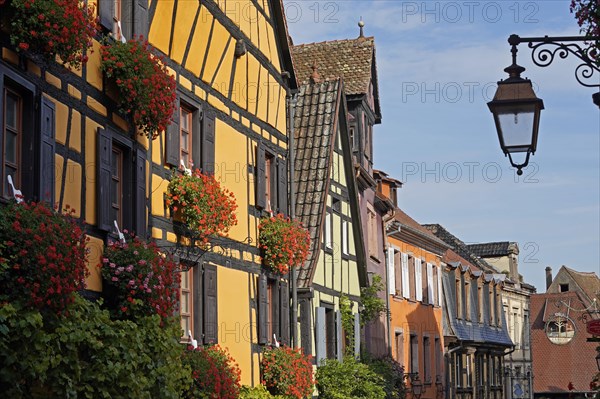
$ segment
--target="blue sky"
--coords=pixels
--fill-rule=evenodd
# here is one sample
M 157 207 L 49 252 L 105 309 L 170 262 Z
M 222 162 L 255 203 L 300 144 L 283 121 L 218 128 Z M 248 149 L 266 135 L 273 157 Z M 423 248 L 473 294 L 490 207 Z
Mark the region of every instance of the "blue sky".
M 537 151 L 523 175 L 518 177 L 500 150 L 492 117 L 486 104 L 493 97 L 498 79 L 507 77 L 503 70 L 511 61 L 507 38 L 513 32 L 523 37 L 579 35 L 579 29 L 566 1 L 312 1 L 284 0 L 289 30 L 295 44 L 357 37 L 360 16 L 365 22 L 365 36 L 375 36 L 383 121 L 375 129 L 375 167 L 405 182 L 399 197 L 401 208 L 421 223 L 439 223 L 465 242 L 516 241 L 521 249 L 519 269 L 527 281 L 544 292 L 544 267 L 551 266 L 555 274 L 562 264 L 580 271 L 600 272 L 600 110 L 590 100 L 594 90 L 580 86 L 575 77 L 576 59 L 558 60 L 545 69 L 533 65 L 527 45 L 519 45 L 518 63 L 527 68 L 524 75 L 532 80 L 538 96 L 544 100 Z

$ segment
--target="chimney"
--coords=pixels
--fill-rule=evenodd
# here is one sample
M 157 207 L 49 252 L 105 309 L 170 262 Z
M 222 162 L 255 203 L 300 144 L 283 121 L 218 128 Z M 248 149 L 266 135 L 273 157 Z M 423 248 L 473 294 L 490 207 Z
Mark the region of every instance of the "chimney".
M 548 266 L 548 267 L 545 268 L 546 278 L 546 290 L 549 288 L 552 283 L 552 268 Z

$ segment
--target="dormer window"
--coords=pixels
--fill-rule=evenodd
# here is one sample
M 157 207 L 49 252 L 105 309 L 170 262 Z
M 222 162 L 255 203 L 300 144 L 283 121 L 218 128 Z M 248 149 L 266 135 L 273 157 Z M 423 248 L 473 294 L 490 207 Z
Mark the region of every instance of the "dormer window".
M 560 291 L 561 292 L 568 292 L 569 290 L 569 284 L 561 284 L 559 285 Z

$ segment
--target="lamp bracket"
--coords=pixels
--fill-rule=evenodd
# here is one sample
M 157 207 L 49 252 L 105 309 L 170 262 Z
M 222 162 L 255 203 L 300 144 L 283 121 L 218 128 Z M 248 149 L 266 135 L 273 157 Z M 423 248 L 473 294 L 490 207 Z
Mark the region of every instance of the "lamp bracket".
M 510 152 L 506 153 L 506 155 L 508 155 L 512 168 L 513 167 L 517 169 L 517 175 L 521 176 L 523 173 L 522 169 L 526 167 L 528 164 L 531 153 L 529 150 L 526 154 L 526 158 L 524 162 L 521 164 L 516 164 L 513 160 Z
M 555 59 L 566 59 L 570 54 L 581 60 L 581 64 L 576 67 L 575 74 L 576 79 L 582 86 L 589 87 L 596 87 L 600 88 L 600 83 L 591 83 L 592 78 L 596 75 L 600 77 L 600 66 L 599 61 L 594 61 L 595 56 L 592 51 L 597 51 L 591 42 L 600 42 L 600 36 L 574 36 L 552 37 L 547 36 L 541 37 L 526 37 L 522 38 L 514 34 L 509 37 L 508 42 L 512 46 L 513 58 L 514 60 L 516 47 L 519 43 L 527 43 L 532 52 L 531 57 L 535 65 L 541 67 L 546 67 L 552 64 Z

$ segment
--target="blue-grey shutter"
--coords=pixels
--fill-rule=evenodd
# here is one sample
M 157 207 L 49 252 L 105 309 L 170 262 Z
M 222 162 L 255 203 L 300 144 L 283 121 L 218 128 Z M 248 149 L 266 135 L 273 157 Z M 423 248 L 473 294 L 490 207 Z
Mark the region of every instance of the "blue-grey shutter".
M 266 157 L 264 144 L 261 142 L 259 142 L 257 147 L 256 166 L 256 194 L 255 192 L 256 200 L 256 207 L 262 209 L 266 208 L 266 180 Z
M 290 305 L 289 286 L 286 281 L 281 281 L 280 284 L 280 316 L 281 320 L 280 325 L 280 340 L 282 344 L 290 346 Z
M 111 181 L 112 138 L 109 130 L 98 127 L 97 161 L 98 165 L 97 188 L 97 225 L 99 229 L 106 231 L 110 231 L 112 226 L 111 215 L 111 197 L 110 193 Z
M 142 238 L 146 238 L 147 224 L 147 206 L 146 193 L 146 151 L 142 148 L 138 148 L 136 154 L 136 159 L 135 163 L 136 171 L 135 202 L 135 231 L 136 235 Z
M 326 342 L 326 313 L 324 307 L 317 307 L 316 310 L 315 328 L 316 360 L 317 365 L 320 365 L 322 361 L 327 357 Z
M 280 319 L 281 311 L 280 313 L 279 294 L 278 296 L 280 286 L 279 281 L 275 281 L 272 287 L 271 304 L 270 303 L 272 326 L 271 330 L 279 342 L 281 334 L 280 331 Z M 276 341 L 271 339 L 275 338 L 271 336 L 269 339 L 273 343 Z
M 267 314 L 269 306 L 268 305 L 268 283 L 266 274 L 261 274 L 258 278 L 258 344 L 265 344 L 269 342 L 268 331 L 268 319 Z
M 147 39 L 148 35 L 149 26 L 148 25 L 148 0 L 134 0 L 133 31 L 133 35 Z M 126 38 L 130 40 L 130 37 Z
M 360 353 L 361 339 L 360 318 L 360 314 L 355 312 L 354 317 L 354 356 L 359 359 Z
M 217 292 L 217 270 L 215 265 L 205 264 L 204 267 L 203 284 L 204 288 L 203 292 L 204 320 L 204 344 L 214 344 L 218 342 Z
M 40 146 L 40 152 L 39 187 L 38 192 L 40 200 L 46 202 L 51 205 L 54 205 L 55 193 L 55 106 L 53 102 L 43 96 L 41 97 Z
M 287 183 L 288 185 L 287 172 L 287 162 L 283 159 L 279 159 L 277 164 L 278 172 L 277 170 L 278 180 L 278 191 L 277 189 L 278 197 L 278 212 L 288 216 L 288 190 Z
M 202 171 L 206 174 L 214 174 L 215 170 L 215 115 L 214 111 L 208 109 L 203 113 L 202 134 Z
M 300 340 L 301 346 L 305 355 L 312 355 L 312 335 L 313 337 L 311 322 L 312 308 L 310 299 L 300 299 Z
M 131 1 L 121 1 L 121 13 L 120 17 L 121 25 L 121 34 L 125 40 L 131 40 L 133 37 L 133 12 L 134 6 Z M 133 0 L 134 2 L 138 0 Z
M 180 99 L 177 95 L 175 105 L 175 110 L 171 120 L 171 122 L 166 131 L 166 163 L 178 168 L 180 163 Z M 189 167 L 189 164 L 184 166 Z
M 114 0 L 99 0 L 98 3 L 99 22 L 103 29 L 111 33 L 113 29 L 114 19 L 113 21 L 114 15 Z
M 341 314 L 340 310 L 336 311 L 336 346 L 337 360 L 341 362 L 342 360 L 343 362 L 343 347 L 342 343 L 344 332 L 343 334 L 343 329 L 341 315 Z

